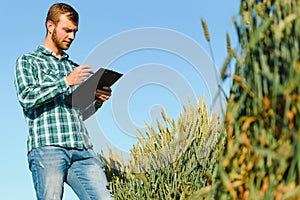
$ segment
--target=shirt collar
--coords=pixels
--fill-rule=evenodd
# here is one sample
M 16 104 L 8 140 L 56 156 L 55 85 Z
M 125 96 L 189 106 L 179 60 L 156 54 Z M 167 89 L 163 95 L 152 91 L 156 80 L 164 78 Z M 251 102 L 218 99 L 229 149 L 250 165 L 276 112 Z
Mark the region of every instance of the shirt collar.
M 55 57 L 57 58 L 56 54 L 51 50 L 43 45 L 39 45 L 38 47 L 38 51 L 40 51 L 42 53 L 46 55 L 50 55 Z M 62 54 L 63 54 L 61 58 L 59 59 L 68 58 L 69 56 L 69 55 L 63 51 L 62 50 Z

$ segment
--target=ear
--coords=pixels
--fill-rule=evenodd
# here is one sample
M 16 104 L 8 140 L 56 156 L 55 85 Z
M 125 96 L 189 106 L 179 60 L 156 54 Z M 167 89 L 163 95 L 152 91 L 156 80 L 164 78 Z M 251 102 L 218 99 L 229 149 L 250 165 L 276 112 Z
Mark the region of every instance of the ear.
M 54 30 L 55 26 L 53 22 L 54 21 L 49 20 L 46 22 L 46 26 L 48 33 L 48 34 L 52 34 Z

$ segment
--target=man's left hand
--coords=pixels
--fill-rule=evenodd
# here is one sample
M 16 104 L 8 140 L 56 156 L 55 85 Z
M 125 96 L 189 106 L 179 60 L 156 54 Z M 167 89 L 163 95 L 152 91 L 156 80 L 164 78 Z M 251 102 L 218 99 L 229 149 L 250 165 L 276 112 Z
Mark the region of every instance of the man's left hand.
M 96 99 L 96 100 L 98 103 L 102 103 L 110 98 L 111 94 L 112 91 L 110 87 L 105 86 L 101 89 L 97 89 L 95 93 Z

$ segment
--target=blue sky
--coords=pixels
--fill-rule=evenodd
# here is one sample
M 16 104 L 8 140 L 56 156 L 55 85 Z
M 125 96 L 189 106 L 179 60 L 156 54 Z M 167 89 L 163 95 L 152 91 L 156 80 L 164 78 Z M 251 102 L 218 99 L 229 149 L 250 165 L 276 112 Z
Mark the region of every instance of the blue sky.
M 239 5 L 239 0 L 217 0 L 203 1 L 199 0 L 183 1 L 159 0 L 145 1 L 100 1 L 92 0 L 80 1 L 70 0 L 65 2 L 71 4 L 80 14 L 79 30 L 75 41 L 67 52 L 72 60 L 80 64 L 86 63 L 93 65 L 94 69 L 103 66 L 122 72 L 124 76 L 117 85 L 113 86 L 113 96 L 94 117 L 87 122 L 97 151 L 101 148 L 106 149 L 106 142 L 111 147 L 126 153 L 135 141 L 133 128 L 143 129 L 146 122 L 152 124 L 155 117 L 159 117 L 160 108 L 164 108 L 171 118 L 176 118 L 182 110 L 183 97 L 189 92 L 196 97 L 204 97 L 207 103 L 211 104 L 212 99 L 209 93 L 209 81 L 213 75 L 213 68 L 206 67 L 201 75 L 192 65 L 191 57 L 197 57 L 192 49 L 193 44 L 202 47 L 204 52 L 210 52 L 204 36 L 201 24 L 201 18 L 205 19 L 209 28 L 216 66 L 219 70 L 226 57 L 226 31 L 231 35 L 233 44 L 235 44 L 235 33 L 232 23 L 232 17 L 238 13 Z M 49 6 L 56 2 L 48 0 L 38 1 L 11 1 L 3 1 L 0 8 L 1 33 L 0 42 L 1 59 L 0 66 L 2 99 L 0 104 L 1 110 L 1 136 L 2 140 L 1 153 L 2 162 L 0 168 L 1 177 L 0 190 L 0 198 L 16 200 L 21 199 L 28 200 L 35 199 L 35 195 L 30 174 L 27 163 L 26 148 L 27 128 L 19 105 L 17 100 L 13 83 L 15 60 L 22 54 L 35 50 L 37 46 L 43 42 L 45 35 L 44 19 Z M 72 192 L 66 187 L 65 200 L 76 199 Z M 158 43 L 152 46 L 156 32 L 159 36 L 166 35 L 158 39 Z M 140 39 L 146 43 L 137 43 Z

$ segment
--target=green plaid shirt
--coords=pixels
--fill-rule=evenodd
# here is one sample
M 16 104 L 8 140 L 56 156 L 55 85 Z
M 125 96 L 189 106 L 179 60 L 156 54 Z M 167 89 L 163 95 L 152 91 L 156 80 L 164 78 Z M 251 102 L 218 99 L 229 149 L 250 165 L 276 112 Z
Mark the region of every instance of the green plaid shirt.
M 65 52 L 61 58 L 57 58 L 54 52 L 40 45 L 36 51 L 24 55 L 18 58 L 16 63 L 15 80 L 15 84 L 18 98 L 22 108 L 29 130 L 27 145 L 28 153 L 34 148 L 43 146 L 52 145 L 64 147 L 81 149 L 85 147 L 90 148 L 92 146 L 83 120 L 93 114 L 101 105 L 92 105 L 86 110 L 80 110 L 61 103 L 62 99 L 73 91 L 75 87 L 69 87 L 66 81 L 66 76 L 72 72 L 77 65 L 68 59 L 68 56 Z

